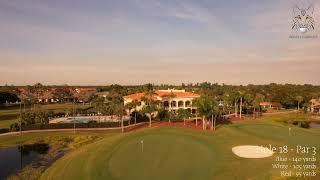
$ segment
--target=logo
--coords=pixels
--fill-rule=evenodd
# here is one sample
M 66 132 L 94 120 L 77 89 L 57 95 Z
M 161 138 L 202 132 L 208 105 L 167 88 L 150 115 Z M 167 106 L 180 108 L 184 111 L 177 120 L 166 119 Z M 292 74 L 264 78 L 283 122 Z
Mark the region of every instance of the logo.
M 294 14 L 293 21 L 292 30 L 299 32 L 303 34 L 314 30 L 315 28 L 315 22 L 313 16 L 314 11 L 314 7 L 315 6 L 311 5 L 307 8 L 298 7 L 296 4 L 293 9 L 293 16 Z

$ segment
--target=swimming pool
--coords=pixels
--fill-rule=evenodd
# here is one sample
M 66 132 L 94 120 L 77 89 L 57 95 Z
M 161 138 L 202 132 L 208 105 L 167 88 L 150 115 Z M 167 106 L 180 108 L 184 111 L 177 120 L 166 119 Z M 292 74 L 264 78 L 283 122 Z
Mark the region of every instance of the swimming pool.
M 51 123 L 81 123 L 98 122 L 116 122 L 121 121 L 115 117 L 107 116 L 82 116 L 80 117 L 74 117 L 76 118 L 70 117 L 64 117 L 52 119 L 48 122 Z M 128 116 L 124 116 L 123 119 L 125 121 L 129 120 L 131 118 Z
M 95 121 L 98 121 L 96 119 L 90 118 L 79 118 L 75 117 L 77 118 L 70 118 L 66 119 L 70 122 L 68 123 L 75 123 L 73 122 L 78 123 L 87 123 Z

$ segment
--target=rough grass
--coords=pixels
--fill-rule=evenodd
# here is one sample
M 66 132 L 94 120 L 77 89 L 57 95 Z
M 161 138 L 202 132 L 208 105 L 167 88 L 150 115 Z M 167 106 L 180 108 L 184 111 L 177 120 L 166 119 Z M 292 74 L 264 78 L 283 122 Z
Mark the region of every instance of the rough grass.
M 68 154 L 53 164 L 41 177 L 41 179 L 135 179 L 141 180 L 146 179 L 160 180 L 167 179 L 267 179 L 279 178 L 280 174 L 279 170 L 272 169 L 272 163 L 275 163 L 274 156 L 262 159 L 246 159 L 237 157 L 232 153 L 231 148 L 238 145 L 261 145 L 266 146 L 270 144 L 277 147 L 288 145 L 290 147 L 294 147 L 298 145 L 313 146 L 320 148 L 320 131 L 292 127 L 292 131 L 289 135 L 287 124 L 277 123 L 277 117 L 272 118 L 268 117 L 268 119 L 260 119 L 240 122 L 233 124 L 220 127 L 216 132 L 194 130 L 171 127 L 161 127 L 142 130 L 125 134 L 114 134 L 111 136 L 106 136 L 96 142 L 80 148 Z M 141 147 L 141 139 L 144 143 L 144 148 L 143 153 Z M 285 156 L 291 157 L 295 154 L 289 153 Z
M 99 139 L 101 137 L 94 133 L 79 133 L 75 134 L 67 133 L 44 133 L 42 134 L 38 133 L 33 134 L 24 134 L 21 136 L 8 136 L 0 137 L 0 141 L 2 146 L 15 146 L 19 144 L 48 143 L 50 147 L 48 153 L 39 155 L 39 160 L 37 160 L 36 165 L 31 164 L 25 167 L 20 171 L 16 174 L 8 177 L 9 180 L 23 179 L 34 180 L 39 179 L 44 170 L 53 162 L 64 154 L 77 149 L 84 145 L 85 145 Z

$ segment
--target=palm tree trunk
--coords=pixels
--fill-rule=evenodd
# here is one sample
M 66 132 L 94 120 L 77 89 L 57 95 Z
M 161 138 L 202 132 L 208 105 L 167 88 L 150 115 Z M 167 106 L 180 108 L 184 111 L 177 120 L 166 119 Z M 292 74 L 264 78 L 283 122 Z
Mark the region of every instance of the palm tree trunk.
M 98 116 L 99 122 L 100 124 L 100 113 L 98 111 Z
M 242 96 L 240 99 L 240 108 L 239 106 L 240 111 L 239 114 L 241 115 L 239 116 L 241 120 L 242 116 Z
M 136 111 L 135 113 L 135 125 L 136 123 Z
M 237 108 L 237 103 L 236 101 L 234 105 L 235 107 L 235 117 L 238 117 Z
M 214 132 L 216 129 L 216 121 L 217 117 L 215 115 L 214 120 Z
M 171 123 L 171 101 L 169 101 L 169 123 Z
M 298 113 L 300 109 L 300 103 L 298 101 Z
M 149 128 L 151 128 L 151 114 L 149 117 Z
M 197 113 L 196 116 L 196 127 L 198 124 L 197 117 Z
M 203 116 L 202 119 L 203 130 L 205 130 L 205 116 Z
M 131 123 L 131 118 L 130 113 L 131 115 L 131 110 L 129 110 L 129 118 L 130 116 L 128 125 L 132 124 Z
M 121 128 L 122 126 L 121 130 L 122 128 L 122 133 L 124 133 L 124 124 L 122 116 L 120 117 L 121 119 Z
M 213 113 L 211 116 L 211 130 L 213 130 Z

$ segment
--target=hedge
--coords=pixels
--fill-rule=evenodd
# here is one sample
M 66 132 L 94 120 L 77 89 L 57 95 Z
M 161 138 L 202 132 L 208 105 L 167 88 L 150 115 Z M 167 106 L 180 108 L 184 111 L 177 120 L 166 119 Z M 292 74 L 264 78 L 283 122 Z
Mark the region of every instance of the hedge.
M 8 128 L 0 128 L 0 134 L 9 132 L 11 130 Z
M 23 131 L 27 130 L 31 130 L 48 129 L 70 129 L 74 128 L 74 124 L 72 123 L 53 123 L 49 124 L 34 124 L 25 126 L 21 126 Z M 90 122 L 88 123 L 75 123 L 76 128 L 112 128 L 121 127 L 121 122 L 99 122 L 101 123 L 94 122 Z M 126 126 L 128 125 L 128 121 L 124 121 L 124 126 Z

